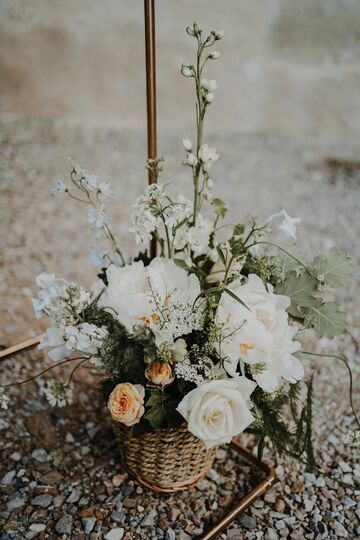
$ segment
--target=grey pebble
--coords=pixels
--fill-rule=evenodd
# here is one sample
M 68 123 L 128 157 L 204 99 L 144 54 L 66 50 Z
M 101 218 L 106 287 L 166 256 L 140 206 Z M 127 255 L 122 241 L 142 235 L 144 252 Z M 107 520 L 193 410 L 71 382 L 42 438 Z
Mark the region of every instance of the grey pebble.
M 40 506 L 43 508 L 47 508 L 51 503 L 53 499 L 53 496 L 49 494 L 41 494 L 39 495 L 30 501 L 33 506 Z
M 67 497 L 66 502 L 71 503 L 73 503 L 78 502 L 81 496 L 81 491 L 75 490 L 73 491 L 72 491 L 68 498 Z
M 10 512 L 17 508 L 24 506 L 26 501 L 25 498 L 19 497 L 14 497 L 14 498 L 9 500 L 7 503 L 7 510 Z
M 60 518 L 56 524 L 55 528 L 58 533 L 61 534 L 71 534 L 72 530 L 73 517 L 71 515 L 65 514 Z
M 84 518 L 82 519 L 82 523 L 83 529 L 85 534 L 90 534 L 92 531 L 94 527 L 96 522 L 96 518 L 94 517 L 87 517 L 89 518 Z
M 240 518 L 240 522 L 242 526 L 248 529 L 251 529 L 255 527 L 256 526 L 256 522 L 255 519 L 250 516 L 246 515 L 244 515 Z
M 265 540 L 278 540 L 278 535 L 274 529 L 272 528 L 268 528 L 265 534 L 264 539 Z
M 119 524 L 123 524 L 124 523 L 126 518 L 126 514 L 123 512 L 113 511 L 111 514 L 111 519 L 114 521 Z
M 157 512 L 155 510 L 151 510 L 148 515 L 145 516 L 141 522 L 141 527 L 153 527 L 155 522 L 155 517 L 157 516 Z
M 35 449 L 31 454 L 33 458 L 37 461 L 41 463 L 45 463 L 48 459 L 48 456 L 46 451 L 42 448 L 38 449 Z
M 104 536 L 104 540 L 121 540 L 123 537 L 124 533 L 124 529 L 122 528 L 115 528 L 113 529 L 112 529 Z
M 168 528 L 165 534 L 165 540 L 176 540 L 176 535 L 173 529 L 169 528 Z
M 0 484 L 4 485 L 8 485 L 11 484 L 13 479 L 14 479 L 16 472 L 15 470 L 11 470 L 4 475 L 0 482 Z

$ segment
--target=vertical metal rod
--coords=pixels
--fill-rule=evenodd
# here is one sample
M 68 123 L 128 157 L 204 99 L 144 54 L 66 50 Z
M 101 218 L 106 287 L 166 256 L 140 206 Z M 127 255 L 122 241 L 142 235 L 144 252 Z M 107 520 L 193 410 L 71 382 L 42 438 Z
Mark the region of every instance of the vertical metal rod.
M 146 63 L 146 77 L 147 99 L 147 129 L 148 151 L 148 158 L 153 159 L 157 157 L 157 144 L 156 121 L 156 66 L 155 43 L 155 17 L 154 0 L 144 0 L 145 28 L 145 41 Z M 152 239 L 150 243 L 150 258 L 156 257 L 156 240 Z M 150 185 L 155 182 L 154 172 L 149 170 L 148 180 Z

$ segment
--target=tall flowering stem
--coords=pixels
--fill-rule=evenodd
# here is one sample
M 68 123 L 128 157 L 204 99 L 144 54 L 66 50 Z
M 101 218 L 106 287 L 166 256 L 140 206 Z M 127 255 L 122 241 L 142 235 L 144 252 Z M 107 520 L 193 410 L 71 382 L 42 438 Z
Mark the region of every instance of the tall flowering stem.
M 202 73 L 206 63 L 210 59 L 214 60 L 219 58 L 220 54 L 217 50 L 207 55 L 205 50 L 213 45 L 217 41 L 223 38 L 224 32 L 212 30 L 204 41 L 202 36 L 203 32 L 198 24 L 194 22 L 192 27 L 187 27 L 186 32 L 197 39 L 198 44 L 197 49 L 196 66 L 183 64 L 181 70 L 182 74 L 186 77 L 193 77 L 195 82 L 196 102 L 196 130 L 197 134 L 196 149 L 196 156 L 191 155 L 191 149 L 185 148 L 188 151 L 187 164 L 192 166 L 194 190 L 193 219 L 193 225 L 195 225 L 202 203 L 202 193 L 209 177 L 208 172 L 211 161 L 215 160 L 218 156 L 204 160 L 201 155 L 203 142 L 203 130 L 205 114 L 209 105 L 212 103 L 214 96 L 213 92 L 217 87 L 216 81 L 210 80 L 202 79 Z M 202 173 L 203 175 L 203 184 L 200 190 L 200 179 Z

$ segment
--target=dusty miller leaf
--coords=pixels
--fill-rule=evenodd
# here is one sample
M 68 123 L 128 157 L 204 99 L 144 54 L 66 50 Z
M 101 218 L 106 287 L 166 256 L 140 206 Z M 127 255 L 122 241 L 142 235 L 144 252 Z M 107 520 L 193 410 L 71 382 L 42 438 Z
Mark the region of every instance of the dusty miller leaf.
M 307 308 L 313 306 L 320 305 L 320 301 L 313 296 L 317 291 L 317 281 L 306 272 L 299 275 L 293 270 L 286 275 L 285 281 L 276 287 L 276 294 L 281 294 L 289 297 L 291 301 L 291 304 L 287 311 L 294 317 L 304 317 L 302 308 Z
M 307 311 L 305 319 L 305 324 L 313 327 L 316 335 L 319 338 L 326 337 L 331 338 L 344 332 L 346 328 L 345 312 L 340 311 L 338 303 L 334 301 L 334 302 L 323 303 L 319 306 L 311 306 Z
M 314 260 L 311 267 L 313 274 L 321 281 L 333 288 L 337 288 L 343 285 L 347 279 L 351 277 L 353 269 L 351 258 L 337 251 L 337 249 L 333 248 L 326 254 L 317 256 Z

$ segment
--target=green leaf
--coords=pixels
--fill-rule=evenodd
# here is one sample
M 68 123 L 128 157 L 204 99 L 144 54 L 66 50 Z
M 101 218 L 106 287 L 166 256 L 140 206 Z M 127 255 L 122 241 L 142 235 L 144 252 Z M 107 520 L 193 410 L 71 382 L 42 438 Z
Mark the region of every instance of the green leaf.
M 162 403 L 163 399 L 163 395 L 161 391 L 157 390 L 152 390 L 150 395 L 145 405 L 147 407 L 152 407 Z
M 225 267 L 226 265 L 226 260 L 222 250 L 221 250 L 220 246 L 217 246 L 216 249 L 218 254 L 221 261 L 224 265 Z
M 305 324 L 313 327 L 318 338 L 326 337 L 331 338 L 344 332 L 346 327 L 345 313 L 339 310 L 339 306 L 337 302 L 332 302 L 324 303 L 319 306 L 313 306 L 308 309 L 305 319 Z
M 291 301 L 291 305 L 288 309 L 288 312 L 293 316 L 302 318 L 304 317 L 302 308 L 307 308 L 321 304 L 319 299 L 313 297 L 317 292 L 317 280 L 312 277 L 306 272 L 299 275 L 294 271 L 290 271 L 286 276 L 285 281 L 276 287 L 276 294 L 280 294 L 288 296 Z
M 189 268 L 188 267 L 186 263 L 183 259 L 173 259 L 175 264 L 179 267 L 185 269 Z
M 319 281 L 322 281 L 333 288 L 337 288 L 343 285 L 352 275 L 353 269 L 351 258 L 337 251 L 337 249 L 333 248 L 326 254 L 317 256 L 314 260 L 311 267 L 312 273 L 316 276 Z
M 222 218 L 224 218 L 228 210 L 228 209 L 225 204 L 222 200 L 218 198 L 214 198 L 211 203 L 215 208 L 216 213 Z
M 252 310 L 247 306 L 245 302 L 243 301 L 235 294 L 229 289 L 227 288 L 223 288 L 224 292 L 226 293 L 235 300 L 241 304 L 247 309 L 250 311 Z
M 291 271 L 301 269 L 301 265 L 294 259 L 303 259 L 303 254 L 300 249 L 294 246 L 287 249 L 289 255 L 286 253 L 281 251 L 277 254 L 277 258 L 281 264 L 281 271 L 284 276 Z
M 159 406 L 154 406 L 147 410 L 144 415 L 144 418 L 148 420 L 151 425 L 154 429 L 158 429 L 162 427 L 163 424 L 166 419 L 167 415 L 165 408 L 161 405 L 157 405 Z
M 243 235 L 243 234 L 245 230 L 245 226 L 242 224 L 236 224 L 233 231 L 233 236 L 239 236 Z

